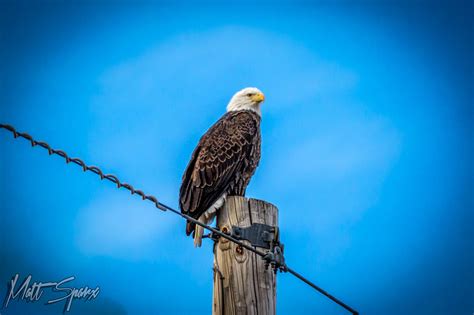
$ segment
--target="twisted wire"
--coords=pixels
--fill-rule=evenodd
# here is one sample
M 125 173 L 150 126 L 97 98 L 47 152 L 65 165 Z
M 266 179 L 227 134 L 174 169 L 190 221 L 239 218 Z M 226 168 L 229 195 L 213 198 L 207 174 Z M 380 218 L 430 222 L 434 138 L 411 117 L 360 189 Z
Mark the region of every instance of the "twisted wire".
M 210 231 L 215 234 L 228 240 L 248 250 L 265 259 L 269 259 L 267 254 L 235 238 L 230 235 L 203 223 L 186 214 L 172 208 L 158 201 L 155 196 L 146 194 L 141 190 L 136 189 L 130 184 L 120 181 L 118 177 L 112 174 L 104 174 L 102 170 L 98 167 L 93 165 L 89 166 L 82 159 L 75 157 L 71 157 L 64 151 L 52 148 L 48 143 L 35 140 L 32 136 L 27 133 L 17 131 L 13 126 L 5 124 L 0 124 L 0 128 L 10 131 L 14 138 L 23 138 L 29 141 L 33 147 L 38 146 L 47 150 L 49 155 L 57 155 L 63 158 L 67 164 L 73 163 L 81 167 L 84 172 L 89 171 L 99 176 L 101 180 L 105 179 L 114 183 L 118 189 L 124 188 L 134 194 L 139 195 L 143 200 L 147 200 L 154 203 L 155 207 L 163 211 L 169 211 Z M 343 302 L 316 285 L 286 265 L 270 258 L 271 264 L 281 271 L 288 272 L 304 282 L 331 300 L 344 308 L 353 314 L 358 315 L 358 312 Z

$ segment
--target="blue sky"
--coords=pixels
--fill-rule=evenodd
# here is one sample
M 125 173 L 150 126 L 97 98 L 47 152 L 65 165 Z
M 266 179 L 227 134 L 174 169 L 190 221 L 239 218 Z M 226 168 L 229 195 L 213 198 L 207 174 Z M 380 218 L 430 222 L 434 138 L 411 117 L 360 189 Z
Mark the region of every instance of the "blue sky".
M 470 314 L 474 309 L 472 126 L 473 46 L 472 2 L 405 3 L 381 2 L 259 5 L 255 4 L 203 5 L 145 3 L 139 4 L 40 2 L 1 3 L 1 30 L 0 120 L 87 161 L 154 195 L 168 205 L 176 207 L 181 175 L 200 135 L 222 115 L 232 94 L 245 86 L 258 86 L 267 96 L 262 108 L 262 161 L 246 195 L 271 202 L 280 209 L 280 224 L 288 264 L 364 314 Z M 0 132 L 0 281 L 6 283 L 15 273 L 30 274 L 39 281 L 54 281 L 74 274 L 78 285 L 100 285 L 100 298 L 88 304 L 74 302 L 71 314 L 209 314 L 212 306 L 212 248 L 208 242 L 198 251 L 184 234 L 184 222 L 171 214 L 163 213 L 73 166 Z M 289 275 L 278 275 L 277 309 L 279 314 L 346 314 L 343 310 Z M 61 305 L 13 303 L 1 314 L 60 314 Z M 7 288 L 0 286 L 0 297 Z

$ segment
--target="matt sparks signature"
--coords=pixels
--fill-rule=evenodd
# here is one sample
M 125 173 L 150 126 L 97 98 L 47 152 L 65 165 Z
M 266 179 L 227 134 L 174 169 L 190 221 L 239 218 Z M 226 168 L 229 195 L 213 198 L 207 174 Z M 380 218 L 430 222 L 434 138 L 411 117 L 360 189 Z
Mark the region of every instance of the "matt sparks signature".
M 74 299 L 83 299 L 87 301 L 94 299 L 98 296 L 100 289 L 98 286 L 94 289 L 87 287 L 87 286 L 79 288 L 71 287 L 64 287 L 63 285 L 75 279 L 74 275 L 57 282 L 34 282 L 30 284 L 32 277 L 31 275 L 27 276 L 23 282 L 18 285 L 18 289 L 16 289 L 19 276 L 17 273 L 8 283 L 7 288 L 7 293 L 4 300 L 3 307 L 6 308 L 11 300 L 24 300 L 28 302 L 34 302 L 39 301 L 45 289 L 50 289 L 54 292 L 58 292 L 64 295 L 61 297 L 47 301 L 46 305 L 58 303 L 64 300 L 65 304 L 63 312 L 67 312 L 70 311 L 72 303 Z

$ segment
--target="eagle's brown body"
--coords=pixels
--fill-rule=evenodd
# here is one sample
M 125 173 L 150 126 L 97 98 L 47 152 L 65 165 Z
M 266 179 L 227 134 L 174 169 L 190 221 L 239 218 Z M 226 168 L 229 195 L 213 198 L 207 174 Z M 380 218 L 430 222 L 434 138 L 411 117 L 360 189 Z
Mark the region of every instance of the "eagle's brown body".
M 260 118 L 259 114 L 251 110 L 240 110 L 238 111 L 229 111 L 223 116 L 203 135 L 193 153 L 190 161 L 183 175 L 180 191 L 180 203 L 181 211 L 197 219 L 224 195 L 244 195 L 248 184 L 258 165 L 261 151 Z M 195 224 L 187 221 L 185 234 L 190 235 L 195 229 Z

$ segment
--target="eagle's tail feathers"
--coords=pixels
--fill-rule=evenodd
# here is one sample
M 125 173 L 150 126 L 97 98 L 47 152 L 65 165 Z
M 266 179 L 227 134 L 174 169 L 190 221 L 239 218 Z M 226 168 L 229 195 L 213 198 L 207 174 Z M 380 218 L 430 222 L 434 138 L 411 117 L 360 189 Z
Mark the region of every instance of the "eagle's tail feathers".
M 204 230 L 205 229 L 201 226 L 197 225 L 195 226 L 194 235 L 194 246 L 197 247 L 201 247 L 202 243 L 202 238 Z M 204 215 L 202 215 L 199 219 L 199 221 L 205 224 L 207 224 L 207 220 L 206 220 Z
M 218 209 L 222 207 L 225 201 L 227 194 L 228 193 L 224 193 L 211 207 L 200 216 L 198 220 L 202 223 L 207 225 L 211 223 L 214 219 L 216 217 L 216 213 Z M 197 247 L 201 247 L 202 243 L 202 238 L 204 230 L 204 228 L 198 225 L 195 226 L 194 235 L 194 246 Z

